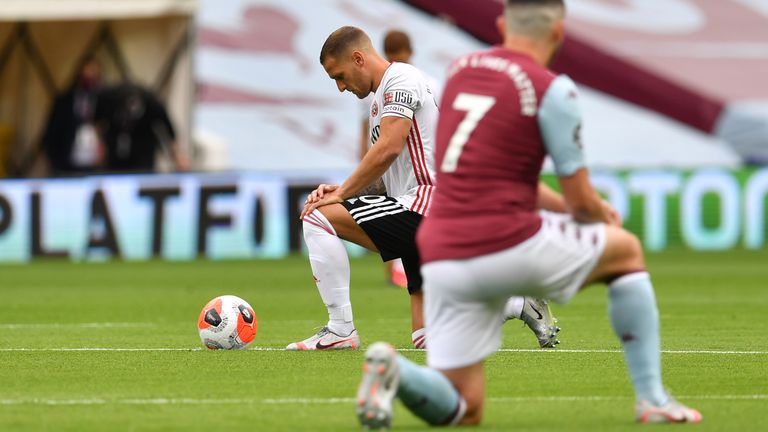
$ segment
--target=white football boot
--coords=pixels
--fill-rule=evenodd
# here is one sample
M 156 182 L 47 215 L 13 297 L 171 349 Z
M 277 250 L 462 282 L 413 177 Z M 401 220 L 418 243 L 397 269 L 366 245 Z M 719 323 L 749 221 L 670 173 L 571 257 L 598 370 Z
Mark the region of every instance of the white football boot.
M 367 349 L 363 369 L 363 375 L 357 393 L 357 405 L 356 410 L 359 421 L 364 428 L 371 429 L 389 428 L 392 422 L 393 412 L 393 400 L 396 395 L 400 379 L 396 350 L 390 345 L 383 342 L 376 342 Z
M 353 349 L 359 349 L 361 341 L 356 329 L 346 336 L 337 334 L 333 332 L 326 326 L 321 328 L 316 334 L 302 341 L 292 343 L 286 346 L 286 350 L 330 350 Z
M 525 302 L 520 319 L 531 329 L 537 338 L 541 348 L 553 348 L 561 342 L 556 338 L 557 334 L 560 330 L 560 327 L 556 326 L 557 320 L 553 317 L 547 301 L 530 297 L 524 297 Z
M 674 398 L 670 397 L 667 403 L 661 406 L 657 406 L 646 400 L 637 401 L 635 408 L 636 420 L 640 423 L 698 423 L 702 421 L 702 416 L 699 411 L 688 407 L 678 402 Z

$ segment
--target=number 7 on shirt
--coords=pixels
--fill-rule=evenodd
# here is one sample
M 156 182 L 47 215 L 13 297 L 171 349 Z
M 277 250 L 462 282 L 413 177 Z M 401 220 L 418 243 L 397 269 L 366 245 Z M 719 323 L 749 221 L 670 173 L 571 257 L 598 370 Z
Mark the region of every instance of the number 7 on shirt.
M 454 172 L 457 168 L 459 158 L 468 139 L 471 134 L 477 126 L 479 122 L 496 102 L 495 97 L 466 93 L 459 93 L 456 97 L 451 108 L 467 113 L 450 139 L 447 149 L 440 168 L 444 172 Z

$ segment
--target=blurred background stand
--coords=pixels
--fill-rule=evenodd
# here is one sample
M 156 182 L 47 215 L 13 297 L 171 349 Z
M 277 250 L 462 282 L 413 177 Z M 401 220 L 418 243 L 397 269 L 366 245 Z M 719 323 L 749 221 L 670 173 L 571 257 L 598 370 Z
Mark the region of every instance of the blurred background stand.
M 6 148 L 5 176 L 14 177 L 45 176 L 48 172 L 41 144 L 41 140 L 48 112 L 56 95 L 69 86 L 85 58 L 94 56 L 102 64 L 105 83 L 132 82 L 150 89 L 163 101 L 176 128 L 177 141 L 184 152 L 190 154 L 190 137 L 194 104 L 193 63 L 194 17 L 197 7 L 197 0 L 144 0 L 140 1 L 116 0 L 4 0 L 0 14 L 0 123 L 14 131 Z

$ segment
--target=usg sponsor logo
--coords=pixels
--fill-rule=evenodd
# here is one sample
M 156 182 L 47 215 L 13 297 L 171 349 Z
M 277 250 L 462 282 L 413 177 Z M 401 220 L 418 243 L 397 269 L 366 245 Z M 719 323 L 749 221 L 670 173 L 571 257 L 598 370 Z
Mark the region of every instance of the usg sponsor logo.
M 395 91 L 391 92 L 384 93 L 384 106 L 387 106 L 391 104 L 401 104 L 409 106 L 413 104 L 414 97 L 412 93 L 407 91 Z

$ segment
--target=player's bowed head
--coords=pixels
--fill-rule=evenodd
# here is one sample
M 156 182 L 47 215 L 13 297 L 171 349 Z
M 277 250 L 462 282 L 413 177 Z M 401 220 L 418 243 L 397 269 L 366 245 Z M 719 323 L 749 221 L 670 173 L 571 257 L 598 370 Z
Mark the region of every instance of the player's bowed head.
M 505 4 L 504 15 L 499 17 L 496 22 L 497 28 L 503 39 L 503 44 L 506 48 L 525 53 L 532 57 L 540 65 L 547 66 L 553 61 L 565 37 L 565 5 L 564 0 L 506 0 Z
M 360 99 L 367 97 L 379 84 L 389 63 L 376 52 L 368 35 L 361 29 L 351 26 L 344 26 L 331 33 L 324 43 L 320 53 L 320 62 L 328 74 L 330 78 L 334 80 L 340 92 L 348 91 L 354 94 Z

